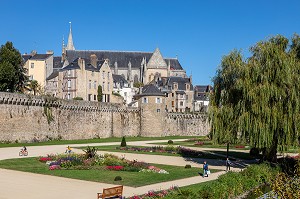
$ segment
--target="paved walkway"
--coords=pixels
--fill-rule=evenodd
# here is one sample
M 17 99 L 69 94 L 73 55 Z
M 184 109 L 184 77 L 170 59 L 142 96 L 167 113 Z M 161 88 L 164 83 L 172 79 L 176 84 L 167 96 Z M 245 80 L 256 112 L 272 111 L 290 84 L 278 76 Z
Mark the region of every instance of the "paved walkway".
M 84 199 L 95 198 L 97 192 L 101 192 L 103 188 L 111 187 L 116 185 L 102 183 L 92 182 L 59 177 L 8 170 L 4 169 L 0 169 L 0 199 L 20 198 L 31 199 L 46 199 L 61 198 Z M 216 179 L 217 177 L 226 172 L 223 171 L 211 174 L 208 178 L 204 178 L 197 176 L 183 179 L 160 183 L 135 188 L 126 186 L 124 188 L 124 196 L 130 196 L 145 193 L 150 190 L 154 190 L 167 189 L 172 186 L 185 186 Z M 199 159 L 188 159 L 180 157 L 155 155 L 137 154 L 109 152 L 118 155 L 125 155 L 125 158 L 131 160 L 135 159 L 141 161 L 153 163 L 182 166 L 190 164 L 194 167 L 202 167 L 203 160 Z M 52 153 L 64 153 L 66 145 L 50 145 L 48 146 L 36 146 L 28 147 L 29 157 L 43 156 Z M 15 158 L 24 158 L 17 155 L 21 147 L 12 147 L 10 148 L 0 148 L 0 160 Z M 208 160 L 211 169 L 224 169 L 225 167 L 223 161 L 215 160 Z M 119 141 L 114 143 L 104 143 L 82 144 L 78 144 L 70 145 L 71 147 L 109 145 L 118 145 Z M 147 145 L 147 141 L 138 141 L 136 142 L 127 142 L 128 145 Z M 158 141 L 150 141 L 153 142 L 166 142 L 166 140 L 160 140 Z M 73 149 L 77 152 L 82 152 L 78 149 Z M 109 153 L 100 151 L 99 153 Z

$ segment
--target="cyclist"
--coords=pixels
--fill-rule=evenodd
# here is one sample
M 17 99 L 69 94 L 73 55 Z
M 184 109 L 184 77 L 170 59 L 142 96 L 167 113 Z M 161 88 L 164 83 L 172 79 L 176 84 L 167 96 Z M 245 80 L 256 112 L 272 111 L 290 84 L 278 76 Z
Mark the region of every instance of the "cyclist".
M 26 146 L 22 146 L 24 147 L 20 150 L 23 152 L 27 152 L 27 150 Z
M 70 154 L 72 150 L 70 146 L 68 146 L 65 152 L 65 153 L 69 153 Z

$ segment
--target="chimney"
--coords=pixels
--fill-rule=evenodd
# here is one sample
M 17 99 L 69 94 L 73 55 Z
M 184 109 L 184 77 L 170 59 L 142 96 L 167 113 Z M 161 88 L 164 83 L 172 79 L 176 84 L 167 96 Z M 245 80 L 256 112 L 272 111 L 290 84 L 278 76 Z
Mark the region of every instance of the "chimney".
M 83 69 L 85 68 L 85 63 L 84 59 L 83 59 L 79 57 L 78 60 L 78 64 L 82 70 Z
M 49 50 L 45 52 L 47 53 L 45 54 L 48 54 L 53 55 L 55 53 L 51 50 Z
M 93 55 L 90 55 L 90 62 L 93 67 L 97 68 L 97 63 L 98 59 L 96 55 L 95 54 L 91 54 Z
M 37 54 L 37 51 L 36 50 L 32 50 L 31 53 L 32 57 L 33 56 Z

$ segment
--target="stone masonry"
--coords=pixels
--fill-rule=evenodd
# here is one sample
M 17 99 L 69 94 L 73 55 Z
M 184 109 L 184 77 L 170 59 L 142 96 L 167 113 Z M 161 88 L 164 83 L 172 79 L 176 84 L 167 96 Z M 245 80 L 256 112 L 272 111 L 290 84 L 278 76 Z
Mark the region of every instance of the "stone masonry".
M 156 136 L 179 135 L 206 135 L 210 132 L 207 117 L 203 115 L 177 114 L 165 113 L 163 117 L 155 120 L 151 120 L 155 113 L 134 108 L 128 108 L 120 104 L 92 102 L 86 101 L 65 100 L 49 97 L 42 97 L 11 93 L 0 93 L 0 142 L 24 142 L 45 141 L 53 139 L 81 139 L 130 136 Z

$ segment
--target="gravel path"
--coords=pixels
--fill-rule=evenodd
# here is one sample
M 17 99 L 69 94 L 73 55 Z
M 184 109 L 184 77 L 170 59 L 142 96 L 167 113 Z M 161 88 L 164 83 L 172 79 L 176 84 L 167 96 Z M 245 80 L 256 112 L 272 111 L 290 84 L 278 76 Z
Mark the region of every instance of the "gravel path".
M 103 188 L 112 187 L 116 185 L 101 183 L 84 181 L 53 176 L 29 173 L 4 169 L 0 169 L 0 199 L 13 199 L 17 198 L 30 199 L 49 199 L 58 198 L 87 199 L 96 198 L 96 193 L 101 192 Z M 226 171 L 221 171 L 210 175 L 209 177 L 203 178 L 201 176 L 197 176 L 183 179 L 149 185 L 137 188 L 124 186 L 124 196 L 131 196 L 137 194 L 143 194 L 150 190 L 168 189 L 172 186 L 185 186 L 212 180 L 217 179 L 217 177 Z M 193 167 L 202 167 L 203 159 L 198 159 L 168 156 L 124 153 L 109 152 L 120 156 L 123 155 L 126 159 L 133 160 L 133 159 L 146 162 L 170 165 L 183 166 L 190 163 Z M 66 146 L 64 145 L 50 145 L 48 146 L 34 146 L 28 147 L 29 157 L 43 156 L 52 153 L 64 153 Z M 17 155 L 21 147 L 12 147 L 10 148 L 0 148 L 0 160 L 15 158 L 24 158 Z M 216 160 L 209 160 L 208 163 L 211 169 L 225 170 L 224 161 Z M 116 145 L 120 142 L 116 142 L 112 143 L 103 143 L 79 144 L 69 145 L 72 147 L 110 145 Z M 146 146 L 148 142 L 166 142 L 166 140 L 159 140 L 157 141 L 147 141 L 127 142 L 128 145 Z M 74 149 L 75 152 L 82 152 L 78 149 Z M 109 153 L 100 151 L 97 153 Z M 232 168 L 236 170 L 240 169 Z

